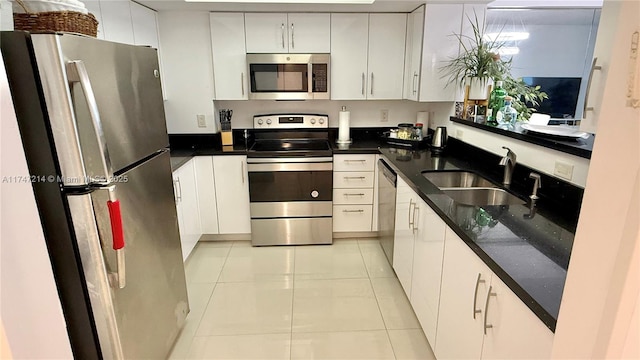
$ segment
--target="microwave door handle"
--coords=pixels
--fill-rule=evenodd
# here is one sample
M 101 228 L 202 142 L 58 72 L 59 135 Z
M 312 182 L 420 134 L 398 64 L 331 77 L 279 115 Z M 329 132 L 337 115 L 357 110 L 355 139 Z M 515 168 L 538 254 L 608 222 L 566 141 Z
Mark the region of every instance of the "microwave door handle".
M 311 63 L 309 64 L 308 65 L 308 73 L 307 73 L 308 89 L 307 87 L 308 98 L 312 99 L 314 95 L 313 80 L 313 64 Z
M 92 181 L 99 185 L 108 185 L 113 177 L 113 173 L 110 158 L 99 112 L 95 95 L 92 88 L 91 82 L 84 63 L 81 59 L 66 62 L 66 67 L 67 77 L 70 84 L 77 82 L 81 85 L 92 123 L 100 156 L 102 174 L 99 175 L 99 178 L 92 176 Z

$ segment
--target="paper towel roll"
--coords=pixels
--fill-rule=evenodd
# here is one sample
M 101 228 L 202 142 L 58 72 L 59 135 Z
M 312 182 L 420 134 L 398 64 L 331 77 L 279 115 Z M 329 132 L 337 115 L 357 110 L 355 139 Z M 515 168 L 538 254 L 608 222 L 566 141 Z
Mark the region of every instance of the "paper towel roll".
M 425 130 L 429 128 L 429 112 L 425 111 L 419 111 L 418 113 L 417 111 L 416 123 L 422 123 L 423 125 L 423 129 L 425 129 Z
M 349 126 L 350 118 L 350 112 L 343 109 L 343 110 L 339 112 L 339 128 L 338 141 L 342 142 L 346 142 L 350 141 L 350 124 Z

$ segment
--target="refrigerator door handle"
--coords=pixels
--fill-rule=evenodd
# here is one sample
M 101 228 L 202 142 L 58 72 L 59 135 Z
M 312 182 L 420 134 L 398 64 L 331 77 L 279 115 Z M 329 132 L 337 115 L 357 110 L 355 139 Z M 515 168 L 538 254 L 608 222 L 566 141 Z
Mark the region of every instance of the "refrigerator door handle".
M 96 176 L 91 176 L 91 183 L 97 185 L 109 185 L 113 177 L 113 172 L 109 154 L 95 95 L 84 63 L 82 60 L 67 61 L 66 67 L 67 77 L 70 84 L 75 83 L 80 83 L 89 112 L 96 138 L 96 142 L 99 149 L 101 161 L 101 170 L 103 174 Z
M 124 249 L 125 245 L 124 231 L 122 221 L 122 217 L 120 205 L 120 201 L 115 197 L 115 186 L 110 186 L 107 188 L 103 188 L 109 191 L 109 199 L 107 203 L 109 214 L 113 240 L 112 244 L 113 248 L 116 253 L 116 268 L 115 273 L 110 274 L 112 286 L 122 289 L 126 286 L 125 257 Z

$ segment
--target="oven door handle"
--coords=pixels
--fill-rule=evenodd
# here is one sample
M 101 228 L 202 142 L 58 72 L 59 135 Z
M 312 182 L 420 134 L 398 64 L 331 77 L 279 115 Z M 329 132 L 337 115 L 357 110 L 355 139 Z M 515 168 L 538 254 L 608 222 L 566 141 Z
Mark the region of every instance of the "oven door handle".
M 334 159 L 331 157 L 282 157 L 278 158 L 247 158 L 247 164 L 268 163 L 323 163 L 327 162 L 331 163 Z
M 256 172 L 267 172 L 310 171 L 332 171 L 332 163 L 328 163 L 323 163 L 259 163 L 257 164 L 253 163 L 249 163 L 247 166 L 249 173 Z

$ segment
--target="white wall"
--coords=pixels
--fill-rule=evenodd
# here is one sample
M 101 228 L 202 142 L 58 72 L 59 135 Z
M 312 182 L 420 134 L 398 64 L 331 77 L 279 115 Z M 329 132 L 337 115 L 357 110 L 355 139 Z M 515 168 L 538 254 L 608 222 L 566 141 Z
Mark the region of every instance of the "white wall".
M 163 68 L 163 86 L 166 91 L 165 109 L 168 133 L 212 133 L 218 131 L 214 116 L 215 110 L 212 100 L 214 96 L 213 73 L 208 12 L 170 11 L 160 11 L 158 15 L 161 53 Z M 205 115 L 207 127 L 203 128 L 198 127 L 196 115 Z
M 640 28 L 640 3 L 636 0 L 606 0 L 602 12 L 618 7 L 617 20 L 614 25 L 615 33 L 602 103 L 602 114 L 597 129 L 598 133 L 595 145 L 574 243 L 556 329 L 553 354 L 553 359 L 613 359 L 637 352 L 639 339 L 627 339 L 629 332 L 637 334 L 638 313 L 634 314 L 640 289 L 638 260 L 638 249 L 640 238 L 640 108 L 633 109 L 626 102 L 626 92 L 630 79 L 628 74 L 632 34 Z M 639 86 L 636 78 L 635 87 Z
M 328 114 L 330 120 L 329 127 L 338 127 L 338 115 L 342 106 L 346 106 L 350 114 L 350 127 L 393 127 L 400 123 L 415 123 L 417 111 L 428 111 L 430 104 L 407 101 L 338 101 L 324 100 L 302 101 L 281 101 L 255 100 L 253 101 L 215 101 L 217 109 L 233 109 L 232 128 L 253 128 L 253 115 L 260 114 L 291 112 L 298 113 L 313 113 Z M 389 122 L 380 121 L 382 109 L 389 110 Z
M 17 359 L 69 359 L 73 358 L 60 302 L 57 291 L 31 184 L 27 182 L 18 182 L 2 181 L 0 187 L 0 309 L 1 323 L 13 357 Z M 0 117 L 1 121 L 0 154 L 0 178 L 29 175 L 8 85 L 3 62 L 0 55 Z

